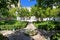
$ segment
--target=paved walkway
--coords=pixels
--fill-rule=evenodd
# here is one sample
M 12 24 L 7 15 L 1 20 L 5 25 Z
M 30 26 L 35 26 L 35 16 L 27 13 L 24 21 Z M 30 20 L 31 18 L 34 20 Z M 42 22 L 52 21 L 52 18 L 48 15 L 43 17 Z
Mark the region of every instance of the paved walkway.
M 5 36 L 7 36 L 9 40 L 47 40 L 43 34 L 43 33 L 37 30 L 38 31 L 37 35 L 33 36 L 28 36 L 24 34 L 24 31 L 26 30 L 22 29 L 21 30 L 13 31 L 1 31 L 1 33 Z M 25 29 L 34 30 L 37 28 L 31 23 L 29 23 Z
M 3 30 L 5 31 L 0 31 L 1 34 L 3 34 L 3 36 L 6 36 L 15 32 L 10 30 L 9 31 L 7 30 Z

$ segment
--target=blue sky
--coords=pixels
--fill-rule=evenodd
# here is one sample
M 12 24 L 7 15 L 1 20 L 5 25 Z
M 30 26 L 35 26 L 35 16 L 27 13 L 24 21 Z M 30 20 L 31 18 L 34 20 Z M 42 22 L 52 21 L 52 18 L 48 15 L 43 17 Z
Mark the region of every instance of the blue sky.
M 20 0 L 21 4 L 21 6 L 26 7 L 30 7 L 35 5 L 36 4 L 36 0 L 28 1 L 30 0 Z

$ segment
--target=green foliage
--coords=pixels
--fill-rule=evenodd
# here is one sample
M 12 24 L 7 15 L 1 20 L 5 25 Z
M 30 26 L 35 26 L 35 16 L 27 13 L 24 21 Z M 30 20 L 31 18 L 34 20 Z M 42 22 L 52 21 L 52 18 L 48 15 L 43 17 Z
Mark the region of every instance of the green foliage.
M 51 16 L 50 13 L 51 8 L 46 8 L 45 13 L 46 17 L 50 17 Z
M 32 15 L 36 16 L 38 19 L 39 17 L 42 18 L 46 17 L 44 18 L 49 17 L 58 17 L 60 12 L 59 10 L 60 10 L 59 8 L 55 8 L 51 9 L 52 8 L 48 7 L 45 9 L 44 9 L 41 7 L 32 7 L 31 11 Z
M 26 8 L 22 8 L 18 10 L 18 16 L 22 17 L 26 17 L 29 16 L 29 12 Z
M 1 8 L 0 11 L 0 17 L 3 18 L 10 18 L 8 17 L 12 18 L 16 18 L 16 12 L 17 8 L 13 8 L 9 10 L 4 8 Z
M 5 25 L 12 25 L 16 23 L 18 21 L 14 20 L 8 20 L 6 21 L 5 19 L 4 23 L 5 21 Z
M 0 25 L 12 25 L 16 23 L 18 21 L 14 20 L 1 20 L 0 23 Z
M 57 26 L 55 26 L 55 30 L 60 30 L 60 22 L 55 22 L 53 23 Z
M 38 7 L 32 7 L 31 11 L 32 15 L 33 16 L 39 17 L 37 16 L 39 16 L 39 12 L 37 11 L 39 11 Z
M 51 7 L 52 9 L 53 5 L 58 6 L 59 6 L 60 2 L 59 4 L 60 0 L 37 0 L 37 6 L 44 8 Z
M 39 17 L 43 18 L 44 16 L 45 18 L 45 13 L 44 15 L 45 11 L 45 10 L 40 7 L 32 7 L 31 12 L 32 14 L 38 18 Z
M 17 5 L 19 0 L 10 0 L 10 2 L 9 0 L 10 4 L 15 4 L 16 7 Z
M 39 29 L 50 30 L 55 30 L 55 24 L 53 22 L 49 21 L 45 22 L 37 22 L 33 24 Z
M 38 17 L 39 15 L 40 17 L 57 17 L 60 16 L 60 11 L 59 10 L 60 10 L 59 4 L 60 4 L 59 2 L 60 2 L 60 0 L 37 0 L 37 6 L 36 7 L 38 7 L 38 8 L 36 8 L 37 12 L 35 12 L 35 15 Z M 39 7 L 42 8 L 41 10 L 39 9 Z M 53 8 L 54 5 L 56 8 Z M 40 11 L 39 11 L 40 10 Z
M 4 25 L 5 24 L 4 20 L 1 20 L 0 23 L 0 25 Z
M 19 21 L 21 22 L 17 21 L 14 25 L 16 25 L 16 29 L 21 29 L 26 27 L 27 23 L 28 22 L 23 22 Z
M 47 9 L 46 7 L 45 13 L 46 17 L 56 17 L 58 12 L 58 9 L 51 9 L 49 6 Z
M 52 9 L 49 7 L 45 9 L 45 16 L 48 17 L 58 17 L 58 15 L 60 11 L 59 12 L 60 9 L 58 8 L 54 8 Z
M 7 1 L 8 0 L 0 0 L 0 9 L 3 8 L 7 8 L 7 4 L 8 6 Z
M 9 10 L 9 17 L 16 17 L 17 15 L 16 14 L 17 8 L 13 8 Z
M 60 40 L 60 33 L 55 33 L 52 37 L 51 35 L 51 40 Z
M 7 7 L 8 5 L 11 6 L 11 4 L 15 4 L 13 5 L 17 6 L 18 0 L 0 0 L 0 9 L 3 8 L 9 8 Z
M 4 21 L 0 22 L 1 23 L 3 24 L 0 24 L 0 30 L 10 30 L 17 29 L 21 29 L 26 27 L 27 22 L 23 22 L 19 21 L 21 22 L 17 21 L 13 21 L 12 20 L 8 21 Z
M 3 8 L 1 8 L 0 11 L 0 17 L 4 18 L 8 17 L 8 13 L 9 14 L 7 9 Z
M 5 18 L 7 18 L 10 14 L 10 16 L 14 16 L 15 18 L 16 15 L 12 13 L 15 13 L 16 8 L 14 9 L 7 10 L 10 8 L 11 4 L 13 4 L 17 6 L 18 0 L 0 0 L 0 17 Z
M 53 9 L 50 9 L 50 12 L 49 17 L 57 17 L 59 13 L 59 9 L 57 8 Z

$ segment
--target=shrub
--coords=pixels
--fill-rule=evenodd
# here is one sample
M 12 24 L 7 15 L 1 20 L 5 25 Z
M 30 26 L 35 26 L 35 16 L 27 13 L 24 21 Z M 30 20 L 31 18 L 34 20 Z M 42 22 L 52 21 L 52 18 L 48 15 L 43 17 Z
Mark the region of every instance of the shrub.
M 0 23 L 0 25 L 7 25 L 5 24 L 11 25 L 16 23 L 18 21 L 14 20 L 1 20 Z
M 34 23 L 35 26 L 39 29 L 50 30 L 54 30 L 55 29 L 55 25 L 54 22 L 51 21 L 48 21 L 44 22 Z
M 52 37 L 51 35 L 51 40 L 60 40 L 60 33 L 55 33 Z
M 0 25 L 0 30 L 8 30 L 19 29 L 26 27 L 27 22 L 23 22 L 17 21 L 10 21 L 12 22 L 8 21 L 5 21 L 5 24 L 4 25 Z
M 54 27 L 56 27 L 55 30 L 60 30 L 60 22 L 54 22 L 56 26 Z
M 6 26 L 6 23 L 8 25 L 12 25 L 16 23 L 18 21 L 16 20 L 6 20 L 4 21 Z
M 5 24 L 4 20 L 0 20 L 0 25 L 4 25 Z

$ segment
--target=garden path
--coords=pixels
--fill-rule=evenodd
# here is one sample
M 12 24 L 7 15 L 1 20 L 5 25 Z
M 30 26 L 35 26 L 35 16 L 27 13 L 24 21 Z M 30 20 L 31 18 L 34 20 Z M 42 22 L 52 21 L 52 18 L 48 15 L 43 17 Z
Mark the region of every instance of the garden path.
M 42 32 L 37 30 L 37 35 L 31 36 L 26 36 L 24 33 L 25 29 L 32 30 L 38 29 L 31 23 L 28 23 L 27 27 L 23 29 L 14 31 L 2 31 L 1 33 L 5 36 L 7 36 L 9 40 L 47 40 L 43 34 Z

